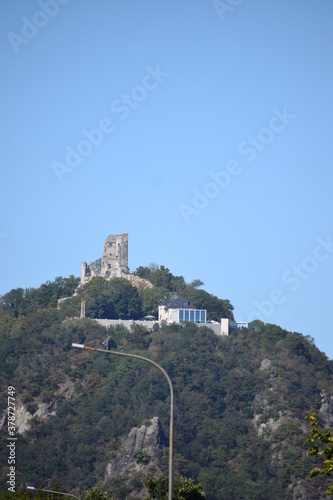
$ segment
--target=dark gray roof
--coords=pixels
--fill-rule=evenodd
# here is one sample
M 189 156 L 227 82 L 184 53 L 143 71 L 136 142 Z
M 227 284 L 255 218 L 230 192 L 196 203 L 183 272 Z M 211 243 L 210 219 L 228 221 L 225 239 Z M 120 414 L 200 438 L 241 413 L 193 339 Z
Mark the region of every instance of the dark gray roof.
M 185 298 L 181 296 L 178 297 L 173 299 L 169 299 L 165 300 L 161 303 L 160 304 L 161 306 L 165 306 L 166 309 L 185 309 L 189 308 L 193 309 L 195 308 L 193 304 Z

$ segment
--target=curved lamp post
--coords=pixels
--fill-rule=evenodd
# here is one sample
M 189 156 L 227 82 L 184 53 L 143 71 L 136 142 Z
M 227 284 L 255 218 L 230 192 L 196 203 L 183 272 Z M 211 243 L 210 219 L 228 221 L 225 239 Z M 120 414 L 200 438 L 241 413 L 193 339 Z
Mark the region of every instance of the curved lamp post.
M 44 492 L 48 492 L 61 495 L 72 497 L 78 499 L 76 500 L 81 500 L 80 498 L 72 494 L 62 492 L 58 491 L 41 488 L 37 488 L 32 486 L 27 486 L 26 488 L 30 490 L 34 490 Z
M 82 344 L 72 343 L 72 347 L 77 348 L 120 356 L 128 357 L 138 359 L 149 363 L 153 365 L 159 369 L 163 374 L 167 380 L 169 385 L 170 391 L 170 420 L 169 443 L 169 470 L 168 493 L 168 500 L 172 500 L 173 486 L 173 400 L 174 396 L 172 383 L 169 376 L 165 370 L 158 364 L 150 359 L 142 356 L 132 354 L 97 348 L 89 347 Z

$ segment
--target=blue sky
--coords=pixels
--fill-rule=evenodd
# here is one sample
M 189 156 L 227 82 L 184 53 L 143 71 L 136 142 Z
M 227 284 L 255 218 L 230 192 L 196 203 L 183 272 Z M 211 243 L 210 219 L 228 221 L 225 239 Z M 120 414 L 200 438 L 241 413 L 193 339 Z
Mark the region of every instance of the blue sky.
M 200 277 L 208 291 L 231 301 L 238 321 L 258 318 L 313 337 L 317 346 L 333 359 L 331 324 L 333 262 L 332 199 L 332 127 L 333 103 L 332 26 L 333 6 L 331 0 L 223 1 L 200 0 L 140 1 L 90 0 L 1 0 L 1 58 L 4 70 L 1 82 L 1 148 L 2 170 L 0 212 L 1 294 L 18 287 L 35 287 L 58 276 L 80 275 L 80 263 L 100 258 L 107 235 L 129 232 L 129 264 L 131 271 L 153 262 L 167 266 L 175 275 L 182 274 L 188 282 Z

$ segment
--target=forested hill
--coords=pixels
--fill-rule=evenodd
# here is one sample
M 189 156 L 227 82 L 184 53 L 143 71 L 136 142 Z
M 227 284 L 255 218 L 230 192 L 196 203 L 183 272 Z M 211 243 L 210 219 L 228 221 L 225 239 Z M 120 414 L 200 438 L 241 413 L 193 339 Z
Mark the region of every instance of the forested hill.
M 149 332 L 134 323 L 130 332 L 121 326 L 106 329 L 91 319 L 66 320 L 78 315 L 80 299 L 84 296 L 92 318 L 111 310 L 124 318 L 153 311 L 161 297 L 182 290 L 198 308 L 210 301 L 220 315 L 221 308 L 232 318 L 232 307 L 229 301 L 215 297 L 199 289 L 201 283 L 197 281 L 189 285 L 163 268 L 159 276 L 168 276 L 168 282 L 155 283 L 149 295 L 118 278 L 107 283 L 95 278 L 57 310 L 56 306 L 58 298 L 72 295 L 78 283 L 74 277 L 60 278 L 35 290 L 13 290 L 2 297 L 0 308 L 0 336 L 1 415 L 5 416 L 8 386 L 14 386 L 19 430 L 16 446 L 17 488 L 29 484 L 60 487 L 62 491 L 77 494 L 96 485 L 107 489 L 110 498 L 119 499 L 144 498 L 141 472 L 104 483 L 107 464 L 113 460 L 132 428 L 140 426 L 154 417 L 159 417 L 165 438 L 163 455 L 157 469 L 167 473 L 167 457 L 169 414 L 169 391 L 167 383 L 156 369 L 139 361 L 71 349 L 72 342 L 101 347 L 105 341 L 114 350 L 142 355 L 160 363 L 171 377 L 175 392 L 175 472 L 202 483 L 208 500 L 308 498 L 325 498 L 323 478 L 309 478 L 309 471 L 317 463 L 316 458 L 307 456 L 309 424 L 303 419 L 308 412 L 315 411 L 323 425 L 333 426 L 333 363 L 313 345 L 311 338 L 257 321 L 228 337 L 217 336 L 207 327 L 198 327 L 192 324 L 163 326 Z M 7 422 L 2 418 L 1 441 L 1 492 L 7 489 Z M 137 273 L 148 280 L 146 268 L 141 268 Z M 144 472 L 149 471 L 149 459 Z

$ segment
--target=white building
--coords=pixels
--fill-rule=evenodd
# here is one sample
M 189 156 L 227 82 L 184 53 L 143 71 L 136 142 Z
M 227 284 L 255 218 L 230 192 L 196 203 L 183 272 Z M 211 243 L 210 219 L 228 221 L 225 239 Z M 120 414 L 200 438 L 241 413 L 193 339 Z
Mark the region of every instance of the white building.
M 248 323 L 246 322 L 237 322 L 228 318 L 221 318 L 221 335 L 228 335 L 234 332 L 237 328 L 242 327 L 248 328 Z
M 185 321 L 202 324 L 206 324 L 207 314 L 207 310 L 196 309 L 192 303 L 183 297 L 180 296 L 174 299 L 168 299 L 164 301 L 159 305 L 158 321 L 164 321 L 168 323 L 181 323 Z

